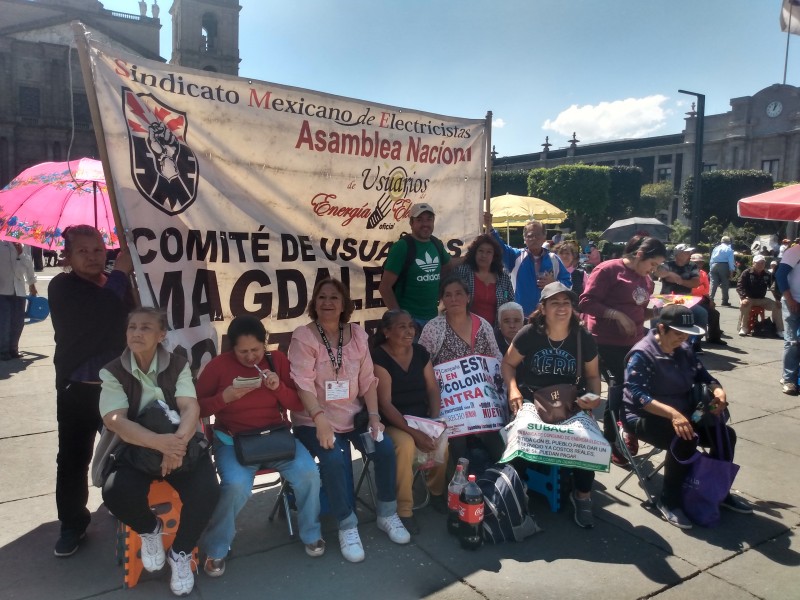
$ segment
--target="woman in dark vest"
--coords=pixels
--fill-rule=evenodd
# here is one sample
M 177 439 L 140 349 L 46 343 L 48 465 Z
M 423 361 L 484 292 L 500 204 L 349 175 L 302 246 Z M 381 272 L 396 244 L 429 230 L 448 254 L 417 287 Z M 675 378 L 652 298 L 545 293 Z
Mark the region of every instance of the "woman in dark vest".
M 718 381 L 711 376 L 686 342 L 691 335 L 703 335 L 703 329 L 695 325 L 692 312 L 686 306 L 671 304 L 662 310 L 656 327 L 631 349 L 627 359 L 623 400 L 624 428 L 657 448 L 668 449 L 673 439 L 678 438 L 674 452 L 680 460 L 687 460 L 695 451 L 695 434 L 699 435 L 699 443 L 705 447 L 711 444 L 706 428 L 695 428 L 690 416 L 695 408 L 692 404 L 692 388 L 695 383 L 707 383 L 715 398 L 712 414 L 720 415 L 727 406 L 726 394 Z M 679 528 L 690 529 L 692 525 L 681 504 L 681 488 L 689 467 L 678 462 L 669 449 L 666 453 L 663 487 L 657 507 L 667 522 Z M 752 509 L 739 497 L 729 494 L 721 506 L 740 513 L 751 513 Z M 731 444 L 731 459 L 736 441 L 734 429 L 726 426 Z
M 160 570 L 167 561 L 171 569 L 170 589 L 177 596 L 187 595 L 193 590 L 192 553 L 215 508 L 219 495 L 219 487 L 215 470 L 208 453 L 201 454 L 193 466 L 184 465 L 187 448 L 198 428 L 200 411 L 188 362 L 185 358 L 168 352 L 161 344 L 167 333 L 167 322 L 165 313 L 153 308 L 138 308 L 130 313 L 127 330 L 127 347 L 121 357 L 111 362 L 101 370 L 102 388 L 99 405 L 104 424 L 129 445 L 155 450 L 160 461 L 160 473 L 147 473 L 136 460 L 117 460 L 103 487 L 103 499 L 109 511 L 141 536 L 141 559 L 144 569 L 150 572 Z M 162 478 L 174 488 L 181 498 L 182 506 L 179 525 L 170 550 L 166 553 L 162 541 L 163 522 L 149 509 L 148 496 L 151 482 Z M 154 403 L 159 403 L 176 429 L 173 433 L 156 433 L 134 420 Z

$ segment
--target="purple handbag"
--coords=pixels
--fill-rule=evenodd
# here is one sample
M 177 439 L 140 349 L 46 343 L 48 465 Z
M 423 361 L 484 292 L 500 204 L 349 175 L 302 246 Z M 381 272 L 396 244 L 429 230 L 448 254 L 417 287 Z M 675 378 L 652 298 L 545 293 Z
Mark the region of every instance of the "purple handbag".
M 732 454 L 728 432 L 724 424 L 717 418 L 714 425 L 718 458 L 711 457 L 704 449 L 699 449 L 686 461 L 679 460 L 674 454 L 674 446 L 678 436 L 671 444 L 671 451 L 677 462 L 690 467 L 682 487 L 682 508 L 691 521 L 703 527 L 716 527 L 720 522 L 720 504 L 728 495 L 740 467 L 732 462 Z

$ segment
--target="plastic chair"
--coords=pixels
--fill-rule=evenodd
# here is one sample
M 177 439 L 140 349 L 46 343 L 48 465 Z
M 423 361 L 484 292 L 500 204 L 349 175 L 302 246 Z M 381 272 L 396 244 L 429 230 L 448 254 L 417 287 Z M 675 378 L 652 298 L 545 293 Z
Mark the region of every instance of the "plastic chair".
M 25 324 L 32 324 L 40 322 L 46 319 L 50 312 L 48 299 L 40 296 L 26 296 L 27 302 L 25 317 Z
M 561 468 L 557 465 L 537 465 L 537 467 L 529 467 L 526 471 L 526 483 L 529 491 L 537 492 L 545 496 L 550 506 L 551 512 L 557 513 L 561 507 L 561 495 L 562 491 L 561 480 Z
M 160 517 L 163 523 L 163 532 L 162 541 L 166 551 L 170 548 L 179 525 L 182 503 L 178 494 L 170 484 L 165 481 L 156 480 L 151 483 L 148 500 L 151 510 Z M 118 520 L 117 525 L 117 561 L 124 566 L 123 588 L 131 588 L 136 586 L 143 570 L 141 559 L 141 537 L 127 525 Z M 196 546 L 192 551 L 193 571 L 198 572 L 198 550 Z
M 748 325 L 748 331 L 752 333 L 754 330 L 757 323 L 764 320 L 765 316 L 765 312 L 764 307 L 760 306 L 753 306 L 751 308 Z

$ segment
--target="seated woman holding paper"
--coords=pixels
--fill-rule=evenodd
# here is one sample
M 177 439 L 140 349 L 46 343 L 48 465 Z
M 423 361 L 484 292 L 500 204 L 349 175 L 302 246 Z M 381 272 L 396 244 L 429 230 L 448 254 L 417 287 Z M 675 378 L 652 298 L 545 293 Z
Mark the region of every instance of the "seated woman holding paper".
M 509 391 L 509 407 L 515 415 L 526 401 L 533 402 L 535 390 L 558 385 L 564 386 L 560 391 L 562 398 L 570 393 L 575 397 L 574 403 L 567 405 L 561 417 L 573 416 L 581 410 L 592 410 L 600 404 L 600 382 L 597 347 L 591 335 L 582 326 L 574 310 L 578 299 L 575 293 L 559 282 L 553 282 L 542 288 L 540 304 L 531 316 L 528 324 L 519 331 L 503 360 L 503 376 Z M 585 469 L 573 468 L 575 491 L 570 495 L 575 511 L 574 520 L 582 528 L 594 527 L 591 494 L 595 471 Z M 544 408 L 540 403 L 536 408 L 541 420 L 553 422 L 543 414 Z
M 696 447 L 695 434 L 699 435 L 699 444 L 709 446 L 711 441 L 706 427 L 695 428 L 692 419 L 693 411 L 692 390 L 695 383 L 706 383 L 715 398 L 711 414 L 720 415 L 728 405 L 726 394 L 717 380 L 710 375 L 687 342 L 690 335 L 703 335 L 703 329 L 695 324 L 692 312 L 684 305 L 670 304 L 661 310 L 656 327 L 632 348 L 628 356 L 623 397 L 625 427 L 643 440 L 659 448 L 667 449 L 677 435 L 674 452 L 666 451 L 662 492 L 657 507 L 666 521 L 679 528 L 689 529 L 693 524 L 684 512 L 681 500 L 681 489 L 689 468 L 677 460 L 685 460 L 693 455 Z M 720 506 L 742 513 L 750 513 L 753 509 L 738 497 L 730 493 Z M 730 442 L 730 459 L 732 459 L 737 436 L 731 427 L 725 425 Z
M 455 274 L 443 279 L 440 288 L 440 300 L 444 306 L 444 314 L 429 321 L 423 329 L 419 342 L 430 354 L 432 363 L 435 368 L 443 395 L 452 396 L 454 408 L 461 408 L 463 396 L 458 396 L 460 389 L 456 390 L 459 378 L 475 380 L 474 376 L 467 376 L 457 368 L 459 359 L 474 357 L 487 357 L 499 363 L 502 358 L 491 326 L 484 320 L 468 310 L 469 290 L 466 282 Z M 449 472 L 454 471 L 457 460 L 468 455 L 471 446 L 480 446 L 488 455 L 490 464 L 498 461 L 503 454 L 504 444 L 498 431 L 505 423 L 505 415 L 494 416 L 488 424 L 497 427 L 484 433 L 464 433 L 467 429 L 467 423 L 461 412 L 453 412 L 451 417 L 446 409 L 443 415 L 448 423 Z M 473 359 L 469 364 L 469 368 L 477 369 L 469 375 L 479 374 L 483 378 L 492 378 L 494 373 L 486 373 L 475 365 L 483 361 Z M 443 365 L 449 363 L 454 368 L 445 375 L 456 376 L 456 381 L 442 377 Z M 495 403 L 500 399 L 484 396 L 483 403 Z M 485 386 L 470 385 L 463 388 L 468 392 L 477 387 L 485 390 Z M 453 395 L 447 393 L 448 387 L 454 387 Z M 497 388 L 492 380 L 491 393 Z M 482 467 L 470 471 L 482 472 Z
M 295 433 L 311 454 L 319 458 L 322 482 L 334 517 L 338 520 L 340 548 L 345 559 L 351 562 L 362 562 L 365 557 L 358 529 L 358 520 L 352 501 L 351 464 L 344 459 L 344 447 L 352 442 L 360 452 L 365 451 L 360 434 L 370 431 L 375 449 L 373 457 L 377 492 L 377 527 L 395 543 L 404 544 L 410 542 L 410 535 L 397 515 L 395 455 L 392 439 L 383 435 L 384 428 L 380 418 L 372 360 L 369 352 L 366 332 L 359 325 L 348 323 L 355 307 L 342 281 L 330 278 L 317 281 L 306 311 L 313 321 L 294 330 L 289 348 L 290 371 L 305 410 L 291 412 Z M 355 419 L 366 405 L 368 423 L 356 425 Z
M 221 496 L 201 542 L 201 547 L 207 556 L 204 566 L 205 574 L 217 578 L 225 572 L 225 560 L 236 532 L 235 519 L 250 497 L 255 475 L 259 469 L 276 469 L 292 486 L 297 506 L 299 533 L 307 554 L 312 557 L 323 556 L 325 549 L 319 520 L 320 504 L 320 478 L 316 463 L 304 446 L 291 435 L 285 411 L 303 409 L 289 372 L 289 362 L 281 351 L 266 352 L 267 331 L 261 321 L 251 316 L 240 316 L 231 320 L 227 333 L 231 350 L 217 356 L 206 365 L 198 379 L 197 389 L 202 417 L 215 416 L 213 445 L 216 465 L 221 481 Z M 277 435 L 288 436 L 287 446 L 278 448 L 242 448 L 243 432 L 282 430 Z M 274 454 L 275 458 L 266 458 L 266 454 Z
M 167 561 L 171 569 L 170 588 L 175 595 L 187 595 L 193 590 L 192 552 L 215 507 L 219 494 L 217 478 L 208 452 L 199 449 L 198 437 L 205 442 L 201 433 L 196 438 L 199 410 L 187 360 L 166 350 L 161 344 L 167 333 L 167 320 L 164 312 L 151 308 L 137 308 L 130 313 L 127 329 L 127 348 L 120 358 L 109 363 L 99 372 L 102 383 L 99 404 L 105 427 L 118 435 L 127 447 L 117 447 L 113 466 L 104 483 L 102 493 L 104 502 L 109 511 L 141 536 L 141 559 L 144 569 L 151 572 L 161 569 Z M 149 509 L 148 496 L 151 483 L 162 478 L 176 490 L 182 502 L 180 523 L 170 550 L 166 554 L 162 541 L 163 522 Z M 157 431 L 152 425 L 155 421 L 166 426 Z
M 415 324 L 410 314 L 402 309 L 385 311 L 373 342 L 372 356 L 375 374 L 378 379 L 377 393 L 381 416 L 388 425 L 385 431 L 394 443 L 397 462 L 397 512 L 406 529 L 412 534 L 419 533 L 419 527 L 412 513 L 413 466 L 418 452 L 433 456 L 437 450 L 437 439 L 411 425 L 438 419 L 440 408 L 440 393 L 428 352 L 420 345 L 413 342 L 415 334 Z M 443 503 L 445 448 L 440 451 L 440 462 L 434 462 L 432 467 L 426 470 L 428 488 L 436 503 Z M 429 425 L 434 428 L 441 427 L 441 434 L 445 430 L 440 422 L 430 421 Z M 413 418 L 407 423 L 406 416 Z

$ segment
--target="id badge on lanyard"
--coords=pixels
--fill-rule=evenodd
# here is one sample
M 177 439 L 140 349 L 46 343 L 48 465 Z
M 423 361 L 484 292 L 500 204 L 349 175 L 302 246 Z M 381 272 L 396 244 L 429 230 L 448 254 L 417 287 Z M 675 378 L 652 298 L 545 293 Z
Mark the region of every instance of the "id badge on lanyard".
M 337 352 L 335 356 L 323 329 L 320 324 L 316 322 L 319 334 L 326 348 L 336 379 L 325 381 L 325 400 L 329 402 L 342 401 L 350 400 L 350 384 L 349 380 L 339 380 L 338 376 L 342 365 L 343 341 L 343 325 L 339 323 L 339 336 Z

